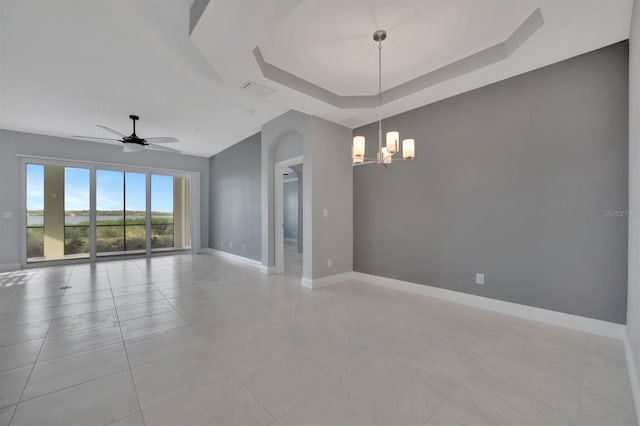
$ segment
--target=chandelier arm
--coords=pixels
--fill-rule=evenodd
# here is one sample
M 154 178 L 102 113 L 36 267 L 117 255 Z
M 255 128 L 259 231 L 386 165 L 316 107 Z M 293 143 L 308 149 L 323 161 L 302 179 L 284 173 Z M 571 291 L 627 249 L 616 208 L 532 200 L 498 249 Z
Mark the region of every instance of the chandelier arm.
M 370 159 L 369 161 L 365 161 L 361 163 L 353 163 L 352 166 L 355 167 L 371 164 L 377 164 L 377 160 L 375 159 Z

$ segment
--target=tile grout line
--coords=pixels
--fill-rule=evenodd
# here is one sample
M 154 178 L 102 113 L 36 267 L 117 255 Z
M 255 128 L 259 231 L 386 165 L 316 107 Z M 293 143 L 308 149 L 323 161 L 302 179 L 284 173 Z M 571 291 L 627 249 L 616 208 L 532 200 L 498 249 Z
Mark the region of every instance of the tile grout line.
M 482 363 L 486 358 L 490 351 L 486 351 L 486 352 L 482 354 L 478 362 L 473 368 L 454 388 L 445 399 L 433 412 L 426 420 L 423 425 L 427 425 L 427 424 L 437 413 L 451 398 L 456 391 L 464 384 L 473 373 Z M 521 321 L 521 318 L 515 317 L 515 321 L 509 326 L 496 342 L 496 345 L 511 331 L 516 324 Z
M 14 410 L 8 424 L 11 425 L 16 414 L 19 406 L 22 402 L 23 397 L 32 375 L 41 353 L 45 343 L 48 335 L 53 325 L 53 321 L 56 319 L 51 319 L 48 327 L 41 344 L 26 381 L 21 392 L 17 402 Z M 64 286 L 67 286 L 71 277 L 71 272 L 65 281 Z M 61 297 L 65 295 L 66 289 L 65 289 Z
M 309 402 L 329 391 L 331 389 L 337 386 L 364 369 L 364 366 L 356 369 L 352 372 L 346 375 L 337 381 L 325 387 L 321 390 L 303 401 L 282 415 L 278 417 L 273 416 L 275 421 L 279 423 L 279 421 L 299 408 L 300 408 Z M 262 404 L 258 397 L 253 396 L 258 400 Z M 246 389 L 253 395 L 248 388 Z
M 189 323 L 180 313 L 171 302 L 165 295 L 155 284 L 151 279 L 150 283 L 156 291 L 158 291 L 162 298 L 164 298 L 168 304 L 172 307 L 173 311 L 187 324 L 189 324 Z M 147 272 L 143 270 L 142 269 L 137 263 L 136 265 L 138 268 L 143 274 L 147 274 Z M 175 268 L 170 268 L 173 269 Z
M 167 399 L 161 401 L 155 402 L 147 407 L 148 408 L 154 407 L 168 402 L 188 393 L 197 391 L 208 386 L 227 380 L 234 379 L 236 375 L 232 374 L 231 375 L 223 376 L 206 383 L 198 386 L 192 389 L 186 390 L 179 393 Z
M 118 327 L 119 328 L 123 347 L 127 361 L 128 368 L 130 375 L 131 380 L 136 398 L 137 405 L 143 421 L 143 425 L 146 425 L 137 389 L 133 373 L 131 366 L 125 341 L 121 325 L 119 318 L 117 309 L 115 305 L 115 296 L 113 296 L 113 290 L 111 286 L 109 272 L 107 267 L 107 279 L 109 280 L 110 290 L 112 294 L 112 298 L 114 305 Z M 130 414 L 135 414 L 134 412 Z
M 322 395 L 326 392 L 342 383 L 351 377 L 363 370 L 363 367 L 361 367 L 352 372 L 336 382 L 328 386 L 299 404 L 281 416 L 274 419 L 279 422 L 279 421 L 303 406 L 309 402 Z
M 55 298 L 57 299 L 57 303 L 53 305 L 29 309 L 24 309 L 5 313 L 6 315 L 17 314 L 42 310 L 51 309 L 55 309 L 56 314 L 62 302 L 62 298 L 67 290 L 64 288 L 62 295 L 38 298 L 31 299 L 33 300 L 37 300 Z M 37 321 L 30 322 L 11 325 L 4 327 L 0 327 L 0 330 L 15 327 L 19 327 L 30 324 L 47 321 L 52 321 L 55 317 L 47 320 Z M 62 284 L 64 286 L 68 285 L 68 282 L 72 274 L 69 275 L 64 282 L 52 283 L 52 285 L 58 285 Z M 31 339 L 22 342 L 34 340 L 39 340 L 37 339 Z M 10 346 L 8 345 L 0 345 L 0 347 L 5 346 Z M 23 285 L 28 285 L 28 281 L 27 283 Z M 15 342 L 18 343 L 23 343 L 21 342 Z
M 44 335 L 41 336 L 36 338 L 32 338 L 11 343 L 7 344 L 4 344 L 0 345 L 0 349 L 9 346 L 31 342 L 42 339 L 44 339 Z M 21 327 L 26 326 L 40 322 L 52 322 L 53 320 L 52 318 L 51 320 L 47 320 L 37 321 L 36 322 L 17 325 L 15 326 L 7 327 L 5 328 L 17 327 Z M 1 331 L 3 329 L 1 328 L 0 328 Z
M 263 408 L 266 412 L 270 416 L 272 420 L 270 424 L 271 424 L 278 421 L 278 419 L 264 404 L 250 389 L 243 384 L 241 380 L 239 380 L 239 382 L 240 386 L 248 392 Z
M 186 390 L 177 394 L 166 400 L 160 401 L 153 404 L 149 407 L 165 403 L 187 393 L 196 391 L 210 385 L 226 380 L 237 380 L 240 385 L 243 388 L 263 406 L 267 413 L 271 416 L 273 421 L 277 421 L 278 420 L 264 405 L 260 399 L 251 392 L 249 388 L 245 386 L 239 376 L 263 364 L 258 362 L 257 364 L 245 367 L 236 371 L 215 379 L 192 389 Z M 165 360 L 165 359 L 181 355 L 194 350 L 193 348 L 161 358 L 140 364 L 138 367 Z M 328 386 L 327 389 L 341 382 L 361 369 L 359 369 L 348 375 L 334 384 Z M 234 335 L 235 336 L 229 336 L 218 341 L 218 343 L 238 337 Z M 285 350 L 272 357 L 276 357 L 288 351 Z M 306 400 L 294 408 L 295 409 L 309 401 Z M 312 399 L 319 394 L 318 394 L 313 396 L 308 400 Z
M 151 283 L 156 290 L 161 296 L 171 307 L 176 314 L 187 324 L 191 323 L 185 319 L 176 308 L 175 306 L 158 287 L 157 288 L 153 282 L 151 282 Z
M 103 376 L 98 377 L 87 380 L 74 384 L 70 385 L 57 389 L 29 398 L 23 400 L 18 403 L 20 404 L 34 400 L 46 396 L 62 391 L 70 389 L 76 386 L 83 385 L 89 383 L 119 374 L 127 370 L 125 367 L 124 369 L 109 373 Z
M 133 343 L 146 340 L 154 337 L 158 337 L 163 334 L 172 330 L 173 330 L 187 326 L 191 324 L 187 324 L 171 329 L 165 330 L 147 335 L 134 339 L 128 341 L 129 343 Z M 190 352 L 193 348 L 189 349 L 186 349 L 166 356 L 141 363 L 132 367 L 132 368 L 136 368 L 140 367 L 159 361 L 185 353 Z
M 101 426 L 109 426 L 121 421 L 127 418 L 136 414 L 137 412 L 136 413 L 132 413 L 116 419 L 110 422 L 111 423 L 104 424 Z M 144 419 L 142 415 L 142 412 L 140 412 L 141 419 L 142 418 L 143 418 L 143 422 L 144 424 Z
M 68 332 L 52 335 L 51 337 L 63 336 L 95 330 L 109 327 L 111 325 L 100 325 L 102 326 L 90 327 Z M 104 312 L 113 310 L 117 313 L 117 308 L 114 301 L 114 308 L 100 309 L 95 311 L 78 314 L 70 315 L 61 317 L 57 317 L 46 321 L 51 321 L 59 319 L 74 317 L 76 316 L 89 315 L 96 313 Z M 121 322 L 125 322 L 145 318 L 156 315 L 165 314 L 171 311 L 164 311 L 160 312 L 152 313 L 129 319 L 123 321 Z M 128 305 L 121 307 L 123 308 L 140 305 L 145 303 L 141 303 L 139 304 L 132 305 Z M 41 338 L 39 338 L 15 343 L 23 343 L 29 341 L 37 340 Z M 146 337 L 142 336 L 132 340 L 136 340 Z M 136 293 L 133 295 L 142 294 L 144 293 Z M 6 346 L 10 345 L 0 345 L 0 347 Z M 79 303 L 85 303 L 84 301 Z M 120 323 L 119 319 L 117 322 Z M 110 297 L 113 299 L 113 296 Z
M 62 358 L 68 357 L 85 354 L 96 351 L 107 350 L 112 348 L 116 346 L 122 342 L 115 342 L 102 346 L 91 349 L 83 350 L 64 355 L 60 355 L 47 359 L 42 360 L 38 362 L 46 363 L 50 361 L 58 360 Z M 67 336 L 65 335 L 60 335 L 58 336 L 48 336 L 51 338 L 55 338 L 61 336 Z M 93 331 L 98 329 L 90 329 Z M 105 377 L 104 375 L 100 377 Z M 84 381 L 80 383 L 85 383 Z M 92 379 L 87 381 L 94 380 Z M 108 327 L 103 327 L 106 328 Z
M 18 405 L 18 403 L 16 403 L 16 404 L 5 407 L 4 407 L 1 409 L 0 410 L 3 410 L 8 408 L 13 407 L 13 410 L 10 419 L 9 423 L 7 423 L 7 426 L 9 426 L 17 409 Z

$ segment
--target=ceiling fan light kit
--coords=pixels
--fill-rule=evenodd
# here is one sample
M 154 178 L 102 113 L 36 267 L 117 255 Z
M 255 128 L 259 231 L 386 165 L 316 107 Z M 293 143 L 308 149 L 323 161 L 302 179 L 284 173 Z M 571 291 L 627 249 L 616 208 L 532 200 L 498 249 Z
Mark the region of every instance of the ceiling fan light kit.
M 154 150 L 177 153 L 181 151 L 160 145 L 159 144 L 175 143 L 179 141 L 173 137 L 163 137 L 141 138 L 136 134 L 136 123 L 140 118 L 136 115 L 129 115 L 129 117 L 133 123 L 133 130 L 132 134 L 128 136 L 110 128 L 102 125 L 98 125 L 96 126 L 121 138 L 119 139 L 102 138 L 89 136 L 71 136 L 75 138 L 85 139 L 106 140 L 117 141 L 123 143 L 123 152 L 139 152 L 144 150 L 147 148 Z
M 385 144 L 383 147 L 382 114 L 382 72 L 381 63 L 382 41 L 387 38 L 387 32 L 384 30 L 378 30 L 373 33 L 373 40 L 378 42 L 379 84 L 379 108 L 378 131 L 378 149 L 376 158 L 369 158 L 365 156 L 366 140 L 364 136 L 354 136 L 352 148 L 352 164 L 356 166 L 368 164 L 378 164 L 386 166 L 390 165 L 394 161 L 413 160 L 415 157 L 415 139 L 406 139 L 402 140 L 402 157 L 394 158 L 400 151 L 400 136 L 398 131 L 390 131 L 386 133 Z

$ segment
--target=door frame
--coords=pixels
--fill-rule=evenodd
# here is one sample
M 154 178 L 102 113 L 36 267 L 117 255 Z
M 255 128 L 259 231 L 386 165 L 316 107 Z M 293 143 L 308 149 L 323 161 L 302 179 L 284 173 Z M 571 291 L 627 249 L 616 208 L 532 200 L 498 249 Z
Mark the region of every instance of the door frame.
M 303 164 L 303 155 L 289 159 L 280 161 L 274 164 L 274 198 L 275 220 L 274 224 L 275 228 L 275 273 L 284 273 L 284 198 L 284 182 L 282 170 L 287 167 L 299 164 Z

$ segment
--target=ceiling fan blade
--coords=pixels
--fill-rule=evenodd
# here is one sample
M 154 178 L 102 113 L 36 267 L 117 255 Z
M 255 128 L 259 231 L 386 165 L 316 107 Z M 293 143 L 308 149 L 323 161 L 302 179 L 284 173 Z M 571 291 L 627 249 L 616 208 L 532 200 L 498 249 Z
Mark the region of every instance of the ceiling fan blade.
M 88 136 L 71 135 L 72 138 L 86 139 L 99 140 L 106 140 L 113 141 L 122 142 L 121 140 L 117 139 L 108 138 L 104 138 Z
M 122 137 L 126 137 L 127 136 L 117 131 L 112 129 L 105 126 L 99 125 L 95 125 L 98 127 L 109 132 Z
M 180 153 L 182 152 L 176 149 L 170 148 L 164 146 L 152 144 L 148 144 L 147 146 L 146 144 L 147 149 L 159 151 L 175 153 Z
M 159 144 L 171 143 L 175 143 L 179 142 L 177 138 L 171 137 L 152 137 L 148 138 L 144 138 L 148 143 Z

